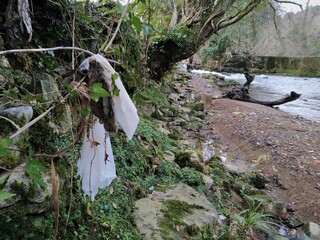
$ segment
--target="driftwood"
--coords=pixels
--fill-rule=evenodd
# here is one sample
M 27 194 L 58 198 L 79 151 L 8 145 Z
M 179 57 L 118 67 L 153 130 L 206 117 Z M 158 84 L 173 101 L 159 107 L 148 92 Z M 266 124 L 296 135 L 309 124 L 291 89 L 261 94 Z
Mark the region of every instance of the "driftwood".
M 239 86 L 233 87 L 225 91 L 222 96 L 225 98 L 229 98 L 231 99 L 249 102 L 255 103 L 267 106 L 274 106 L 279 105 L 296 100 L 302 95 L 293 91 L 282 98 L 274 101 L 262 101 L 254 99 L 250 97 L 249 92 L 250 85 L 253 81 L 255 77 L 255 76 L 248 73 L 249 72 L 244 72 L 244 74 L 246 78 L 246 82 L 243 86 L 243 87 Z

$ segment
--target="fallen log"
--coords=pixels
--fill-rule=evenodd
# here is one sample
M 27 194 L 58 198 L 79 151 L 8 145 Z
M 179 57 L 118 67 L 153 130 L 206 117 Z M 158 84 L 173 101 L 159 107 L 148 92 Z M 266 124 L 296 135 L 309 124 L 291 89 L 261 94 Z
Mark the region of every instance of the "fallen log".
M 246 82 L 243 86 L 243 87 L 239 86 L 233 87 L 226 90 L 225 91 L 222 95 L 223 98 L 229 98 L 235 100 L 243 101 L 248 102 L 259 104 L 272 107 L 273 106 L 279 105 L 296 100 L 302 95 L 293 91 L 292 91 L 288 94 L 282 98 L 277 100 L 271 101 L 263 101 L 254 99 L 250 97 L 249 92 L 250 85 L 253 81 L 255 77 L 255 76 L 248 73 L 249 72 L 244 72 L 247 81 Z
M 267 106 L 274 106 L 279 105 L 296 100 L 302 95 L 292 91 L 291 92 L 291 93 L 287 95 L 283 98 L 278 100 L 272 101 L 262 101 L 254 99 L 250 97 L 246 100 L 249 102 L 255 103 Z

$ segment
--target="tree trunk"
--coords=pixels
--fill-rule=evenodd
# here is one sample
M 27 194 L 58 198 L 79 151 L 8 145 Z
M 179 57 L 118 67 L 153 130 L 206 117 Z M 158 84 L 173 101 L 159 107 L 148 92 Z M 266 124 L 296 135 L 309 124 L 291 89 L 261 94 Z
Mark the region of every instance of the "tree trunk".
M 211 36 L 220 30 L 240 20 L 249 13 L 263 1 L 261 0 L 251 0 L 246 7 L 240 10 L 235 14 L 230 16 L 229 10 L 234 6 L 237 1 L 233 0 L 221 0 L 217 1 L 205 0 L 201 0 L 196 4 L 195 2 L 193 9 L 185 20 L 179 23 L 175 28 L 175 32 L 170 32 L 165 36 L 156 42 L 149 48 L 147 65 L 150 71 L 151 77 L 156 80 L 159 80 L 170 67 L 174 64 L 193 55 Z
M 248 97 L 248 99 L 246 101 L 263 105 L 272 107 L 273 106 L 279 105 L 296 100 L 299 98 L 300 98 L 301 94 L 299 94 L 293 91 L 291 91 L 291 93 L 282 98 L 278 100 L 272 101 L 262 101 L 256 100 L 250 97 Z

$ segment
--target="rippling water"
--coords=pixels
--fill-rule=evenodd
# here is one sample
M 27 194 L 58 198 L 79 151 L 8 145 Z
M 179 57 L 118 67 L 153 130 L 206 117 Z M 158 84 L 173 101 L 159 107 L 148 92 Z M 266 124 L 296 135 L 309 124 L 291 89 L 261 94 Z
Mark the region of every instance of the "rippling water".
M 250 92 L 250 96 L 258 100 L 265 100 L 269 101 L 276 100 L 284 96 L 292 91 L 303 94 L 299 99 L 279 106 L 281 110 L 295 115 L 299 115 L 305 118 L 319 122 L 320 122 L 320 78 L 312 78 L 294 77 L 271 75 L 256 75 L 255 80 L 251 84 Z M 243 74 L 234 74 L 226 75 L 219 73 L 200 70 L 194 70 L 193 73 L 204 73 L 217 74 L 224 77 L 228 80 L 235 80 L 242 84 L 245 82 L 245 78 Z

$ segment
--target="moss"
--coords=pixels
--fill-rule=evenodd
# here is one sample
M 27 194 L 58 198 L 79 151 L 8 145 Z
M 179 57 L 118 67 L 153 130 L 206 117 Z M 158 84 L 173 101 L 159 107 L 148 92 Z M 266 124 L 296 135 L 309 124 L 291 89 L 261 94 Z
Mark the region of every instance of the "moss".
M 155 189 L 158 191 L 165 192 L 170 189 L 172 189 L 172 186 L 168 185 L 166 185 L 158 184 Z
M 223 187 L 221 188 L 229 189 L 230 188 L 230 184 L 233 182 L 233 178 L 231 175 L 223 165 L 219 156 L 214 156 L 208 160 L 208 164 L 211 168 L 211 176 L 214 182 L 214 185 L 218 187 Z
M 262 174 L 253 172 L 252 173 L 248 173 L 241 177 L 241 180 L 249 184 L 258 189 L 265 189 L 268 182 L 268 181 Z
M 7 169 L 12 169 L 18 165 L 22 160 L 21 161 L 21 156 L 15 152 L 11 152 L 9 150 L 5 156 L 0 156 L 0 166 Z
M 200 172 L 199 172 L 192 168 L 186 167 L 181 170 L 181 178 L 182 182 L 183 182 L 190 186 L 197 187 L 203 186 L 204 189 L 204 184 L 202 178 L 202 174 L 201 176 Z
M 182 168 L 190 165 L 191 160 L 191 156 L 190 152 L 178 152 L 176 153 L 175 154 L 175 163 L 176 163 Z
M 37 123 L 30 127 L 29 132 L 30 130 L 30 135 L 29 142 L 32 149 L 36 152 L 44 153 L 49 154 L 55 153 L 56 149 L 54 145 L 54 140 L 53 129 L 49 127 L 47 119 L 43 118 L 44 119 L 40 119 Z
M 137 104 L 141 104 L 150 103 L 155 105 L 159 108 L 163 106 L 170 106 L 169 102 L 166 95 L 160 90 L 162 89 L 153 85 L 150 85 L 142 91 L 134 95 L 133 98 Z
M 184 201 L 176 200 L 169 200 L 163 202 L 164 206 L 160 211 L 163 213 L 164 217 L 163 221 L 160 222 L 161 234 L 162 235 L 164 239 L 169 239 L 166 237 L 170 236 L 170 232 L 175 231 L 176 231 L 176 226 L 186 225 L 187 224 L 183 221 L 183 217 L 191 213 L 193 209 L 203 209 L 203 207 L 194 204 L 190 204 Z
M 240 180 L 238 180 L 234 182 L 233 186 L 232 186 L 235 191 L 239 194 L 252 195 L 262 195 L 263 193 L 263 191 L 259 190 L 253 186 L 247 183 Z
M 28 186 L 27 187 L 24 183 L 18 182 L 14 182 L 13 184 L 12 182 L 11 189 L 13 193 L 15 193 L 20 196 L 23 201 L 28 201 L 35 197 L 36 192 L 36 188 L 35 184 L 34 184 L 30 182 Z
M 204 111 L 204 103 L 200 102 L 196 102 L 198 103 L 195 103 L 192 109 L 195 111 Z

